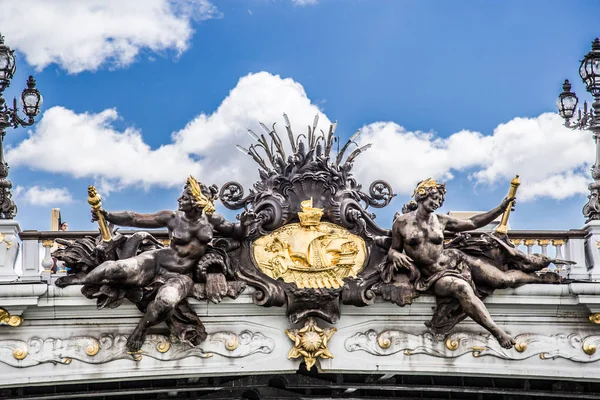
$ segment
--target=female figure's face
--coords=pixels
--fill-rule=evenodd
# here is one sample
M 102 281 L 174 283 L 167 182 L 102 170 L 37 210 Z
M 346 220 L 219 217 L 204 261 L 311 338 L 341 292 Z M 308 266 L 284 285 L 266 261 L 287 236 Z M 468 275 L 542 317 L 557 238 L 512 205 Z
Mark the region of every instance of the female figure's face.
M 178 199 L 178 208 L 180 211 L 187 212 L 192 211 L 194 207 L 193 198 L 192 200 L 192 195 L 189 190 L 188 188 L 184 189 L 181 195 Z
M 423 207 L 428 213 L 432 213 L 436 211 L 443 203 L 444 199 L 444 195 L 439 189 L 435 188 L 429 188 L 427 193 L 425 197 L 419 202 L 421 207 Z

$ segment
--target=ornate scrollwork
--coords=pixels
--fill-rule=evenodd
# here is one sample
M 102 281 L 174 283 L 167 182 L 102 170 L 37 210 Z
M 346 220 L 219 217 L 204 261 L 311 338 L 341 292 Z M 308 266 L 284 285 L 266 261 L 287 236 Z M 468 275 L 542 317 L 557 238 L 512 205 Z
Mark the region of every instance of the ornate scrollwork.
M 377 180 L 372 182 L 369 188 L 369 196 L 361 192 L 361 198 L 366 202 L 368 206 L 371 206 L 375 208 L 382 208 L 388 205 L 391 201 L 397 194 L 394 194 L 390 184 L 383 180 Z
M 45 363 L 63 364 L 67 365 L 76 360 L 90 364 L 103 364 L 118 360 L 138 361 L 144 356 L 163 361 L 179 360 L 189 357 L 209 358 L 217 355 L 228 358 L 240 358 L 259 353 L 271 353 L 275 345 L 274 340 L 259 332 L 242 331 L 239 335 L 231 332 L 217 332 L 208 335 L 207 340 L 198 346 L 192 346 L 188 343 L 180 342 L 171 342 L 168 337 L 161 335 L 149 335 L 141 350 L 133 354 L 128 354 L 126 347 L 127 336 L 106 334 L 97 338 L 89 336 L 81 336 L 66 338 L 33 338 L 27 341 L 9 339 L 0 341 L 0 362 L 14 367 L 29 367 Z
M 236 182 L 231 181 L 224 184 L 221 188 L 219 192 L 219 198 L 225 207 L 231 210 L 237 210 L 245 206 L 248 199 L 248 197 L 244 198 L 244 190 L 242 185 Z
M 515 361 L 525 360 L 536 356 L 543 360 L 562 358 L 581 363 L 588 363 L 600 360 L 600 354 L 596 354 L 596 346 L 600 344 L 600 335 L 594 335 L 583 337 L 577 334 L 557 334 L 553 335 L 533 334 L 520 334 L 515 337 L 516 344 L 514 349 L 504 349 L 492 336 L 472 333 L 455 333 L 448 336 L 443 340 L 436 340 L 432 334 L 428 333 L 417 335 L 395 330 L 386 330 L 379 333 L 373 330 L 369 330 L 363 333 L 359 332 L 345 340 L 345 347 L 348 352 L 363 351 L 376 356 L 388 356 L 394 354 L 401 353 L 406 356 L 421 354 L 442 358 L 457 358 L 470 353 L 473 357 L 478 358 L 486 356 Z
M 20 316 L 16 315 L 12 315 L 6 310 L 2 308 L 0 308 L 0 325 L 4 325 L 4 324 L 8 325 L 12 327 L 16 327 L 21 326 L 23 322 L 23 318 Z
M 591 221 L 600 219 L 600 181 L 595 181 L 590 183 L 588 187 L 590 193 L 588 196 L 588 202 L 584 206 L 582 211 L 584 216 L 587 218 L 586 223 Z

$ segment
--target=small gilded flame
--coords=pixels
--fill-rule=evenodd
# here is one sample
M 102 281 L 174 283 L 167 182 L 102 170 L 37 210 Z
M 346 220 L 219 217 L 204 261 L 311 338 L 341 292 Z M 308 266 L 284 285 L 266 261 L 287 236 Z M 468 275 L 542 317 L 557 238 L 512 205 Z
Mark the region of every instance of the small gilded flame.
M 97 189 L 93 186 L 89 185 L 91 186 L 88 186 L 88 198 L 87 200 L 89 205 L 96 210 L 101 208 L 101 197 L 98 193 Z

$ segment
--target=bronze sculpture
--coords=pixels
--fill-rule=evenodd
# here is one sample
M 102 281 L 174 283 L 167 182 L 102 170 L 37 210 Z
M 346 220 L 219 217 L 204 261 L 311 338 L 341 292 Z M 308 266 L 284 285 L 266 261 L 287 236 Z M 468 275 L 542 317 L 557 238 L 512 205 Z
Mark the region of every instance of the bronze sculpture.
M 194 311 L 190 308 L 185 299 L 192 294 L 194 286 L 194 274 L 199 275 L 200 260 L 206 255 L 215 230 L 226 237 L 242 237 L 244 233 L 243 222 L 233 224 L 214 211 L 213 201 L 216 195 L 216 188 L 200 184 L 190 176 L 178 201 L 178 211 L 161 211 L 154 214 L 139 214 L 131 212 L 108 212 L 102 209 L 93 212 L 93 219 L 97 220 L 101 215 L 106 221 L 117 225 L 144 228 L 158 228 L 165 227 L 169 230 L 170 243 L 169 247 L 147 251 L 129 258 L 105 262 L 86 273 L 68 275 L 57 279 L 56 286 L 63 287 L 77 284 L 129 288 L 143 288 L 158 286 L 153 292 L 152 298 L 145 301 L 144 316 L 128 339 L 127 347 L 130 352 L 135 352 L 140 349 L 149 328 L 170 318 L 174 313 L 183 314 L 167 322 L 176 325 L 178 319 L 191 319 L 196 328 L 193 332 L 184 332 L 181 338 L 197 344 L 206 338 L 206 332 Z M 207 294 L 210 298 L 227 295 L 226 274 L 213 274 L 212 281 L 207 281 Z M 245 217 L 252 217 L 248 212 Z
M 205 328 L 188 302 L 187 297 L 218 302 L 224 295 L 235 299 L 246 285 L 254 287 L 253 302 L 261 306 L 285 306 L 290 323 L 301 323 L 316 317 L 335 324 L 340 317 L 340 303 L 359 307 L 371 305 L 377 295 L 400 306 L 408 304 L 421 293 L 435 294 L 438 306 L 427 326 L 436 337 L 443 338 L 457 323 L 469 316 L 492 333 L 503 347 L 510 348 L 515 341 L 494 322 L 481 300 L 497 289 L 517 287 L 529 283 L 562 283 L 562 279 L 555 273 L 537 273 L 550 264 L 570 263 L 537 254 L 525 254 L 516 249 L 502 229 L 492 234 L 459 233 L 484 226 L 514 205 L 514 191 L 493 210 L 464 221 L 434 213 L 444 202 L 446 188 L 431 179 L 420 182 L 413 195 L 415 200 L 404 207 L 403 214 L 396 216 L 391 230 L 381 228 L 368 208 L 384 208 L 395 196 L 389 183 L 380 180 L 372 183 L 367 193 L 351 174 L 353 162 L 369 145 L 357 148 L 344 158 L 356 134 L 332 157 L 335 123 L 326 133 L 316 134 L 317 117 L 306 135 L 295 136 L 286 117 L 290 154 L 277 133 L 261 124 L 267 136 L 250 133 L 257 143 L 247 148 L 237 147 L 259 164 L 259 178 L 246 196 L 241 185 L 235 182 L 224 183 L 218 195 L 227 209 L 242 210 L 235 225 L 214 212 L 213 202 L 217 197 L 216 187 L 206 187 L 190 177 L 179 200 L 179 211 L 164 211 L 147 215 L 128 212 L 107 212 L 102 209 L 99 195 L 90 189 L 88 201 L 92 207 L 93 219 L 99 221 L 101 234 L 96 238 L 79 239 L 56 254 L 71 270 L 69 275 L 56 280 L 56 286 L 83 284 L 82 294 L 97 299 L 99 307 L 117 307 L 126 297 L 145 314 L 126 344 L 130 352 L 138 352 L 149 328 L 165 320 L 174 336 L 195 346 L 206 338 Z M 168 228 L 170 243 L 166 249 L 148 233 L 139 232 L 127 238 L 111 231 L 106 223 L 143 228 Z M 444 239 L 447 231 L 457 233 L 449 242 Z
M 432 293 L 438 298 L 438 306 L 435 314 L 427 325 L 433 333 L 439 336 L 446 334 L 456 323 L 468 316 L 493 334 L 503 348 L 511 348 L 515 341 L 493 321 L 481 299 L 495 289 L 516 287 L 529 283 L 560 283 L 561 279 L 556 273 L 548 272 L 540 276 L 533 274 L 552 263 L 569 263 L 539 255 L 527 255 L 513 248 L 506 237 L 487 234 L 487 239 L 472 240 L 468 237 L 459 237 L 447 245 L 444 244 L 444 231 L 455 232 L 470 231 L 487 225 L 514 205 L 515 197 L 506 197 L 500 205 L 488 212 L 477 215 L 467 220 L 457 219 L 435 212 L 443 203 L 446 191 L 445 186 L 429 178 L 418 184 L 413 195 L 415 200 L 404 208 L 405 213 L 395 219 L 392 230 L 392 244 L 388 253 L 388 263 L 381 269 L 385 281 L 391 282 L 393 273 L 390 268 L 407 271 L 409 281 L 417 292 Z M 512 268 L 503 268 L 507 263 L 512 263 Z

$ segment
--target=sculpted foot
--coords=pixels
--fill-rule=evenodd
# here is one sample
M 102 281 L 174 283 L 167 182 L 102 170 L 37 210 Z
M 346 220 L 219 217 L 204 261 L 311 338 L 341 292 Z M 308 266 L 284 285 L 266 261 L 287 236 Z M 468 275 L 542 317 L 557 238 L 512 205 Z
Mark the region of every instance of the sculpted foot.
M 502 348 L 508 349 L 512 348 L 514 346 L 515 342 L 514 338 L 513 338 L 504 332 L 502 331 L 501 331 L 494 335 Z
M 561 276 L 553 272 L 547 272 L 543 274 L 539 277 L 542 279 L 543 283 L 555 284 L 563 282 L 565 280 Z
M 128 352 L 133 353 L 137 352 L 142 349 L 141 348 L 145 340 L 145 336 L 146 336 L 144 332 L 137 329 L 129 336 L 129 337 L 126 343 L 126 348 Z
M 63 288 L 70 285 L 80 284 L 79 278 L 77 276 L 73 275 L 69 275 L 69 276 L 60 277 L 55 281 L 55 285 L 60 288 Z

